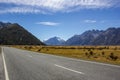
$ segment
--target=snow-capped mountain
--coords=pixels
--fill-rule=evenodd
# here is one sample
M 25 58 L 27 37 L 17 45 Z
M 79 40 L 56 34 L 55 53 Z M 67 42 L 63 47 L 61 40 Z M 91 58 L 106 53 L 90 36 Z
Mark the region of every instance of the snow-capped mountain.
M 44 41 L 43 42 L 48 45 L 63 45 L 63 44 L 65 41 L 59 37 L 53 37 L 49 39 Z

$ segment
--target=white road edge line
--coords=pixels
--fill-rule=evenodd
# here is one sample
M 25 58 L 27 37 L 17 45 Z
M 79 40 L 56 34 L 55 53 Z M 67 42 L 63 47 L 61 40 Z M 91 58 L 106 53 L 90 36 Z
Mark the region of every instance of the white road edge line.
M 1 47 L 2 51 L 3 62 L 5 75 L 5 80 L 9 80 L 8 72 L 5 59 L 4 55 L 3 48 L 2 49 Z
M 56 64 L 53 64 L 56 66 L 60 68 L 62 68 L 73 72 L 81 74 L 85 74 L 83 72 L 75 71 L 77 70 L 70 69 L 66 67 L 61 66 Z

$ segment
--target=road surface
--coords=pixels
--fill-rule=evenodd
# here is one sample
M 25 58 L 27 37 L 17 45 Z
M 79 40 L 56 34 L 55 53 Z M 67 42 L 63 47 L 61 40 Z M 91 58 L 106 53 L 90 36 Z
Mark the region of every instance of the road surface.
M 5 72 L 5 76 L 6 80 L 120 80 L 120 66 L 106 64 L 94 62 L 87 61 L 75 59 L 69 58 L 64 57 L 56 56 L 45 54 L 34 52 L 23 50 L 12 48 L 7 47 L 3 47 L 2 50 L 2 54 L 4 58 L 3 59 L 4 63 L 4 67 L 6 67 Z

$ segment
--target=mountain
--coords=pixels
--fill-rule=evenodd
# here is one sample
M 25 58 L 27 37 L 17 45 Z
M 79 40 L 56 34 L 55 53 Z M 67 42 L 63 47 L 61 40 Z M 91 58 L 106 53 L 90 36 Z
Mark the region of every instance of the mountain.
M 53 37 L 43 42 L 46 44 L 49 45 L 63 45 L 64 42 L 66 42 L 62 39 L 58 37 Z
M 89 30 L 80 35 L 76 35 L 68 39 L 65 43 L 65 45 L 120 45 L 120 28 L 107 28 L 109 29 L 102 31 L 104 30 L 99 31 L 101 30 Z
M 120 45 L 120 28 L 109 28 L 102 33 L 96 38 L 94 39 L 93 44 L 94 45 Z
M 100 35 L 103 31 L 95 30 L 89 30 L 80 35 L 75 35 L 67 40 L 65 43 L 67 45 L 91 45 L 94 39 Z
M 43 43 L 33 35 L 21 26 L 19 24 L 15 23 L 14 24 L 10 23 L 6 23 L 0 22 L 0 44 L 3 45 L 44 45 L 44 43 Z

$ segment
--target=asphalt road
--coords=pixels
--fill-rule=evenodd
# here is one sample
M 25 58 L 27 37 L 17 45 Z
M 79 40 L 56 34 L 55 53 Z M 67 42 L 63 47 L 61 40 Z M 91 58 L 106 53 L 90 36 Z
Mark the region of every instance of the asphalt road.
M 39 53 L 23 50 L 12 48 L 4 47 L 2 53 L 5 59 L 5 61 L 4 59 L 6 65 L 5 76 L 7 77 L 6 80 L 120 80 L 120 66 L 106 64 L 93 62 L 81 60 L 68 58 L 57 56 L 50 55 L 46 54 Z

